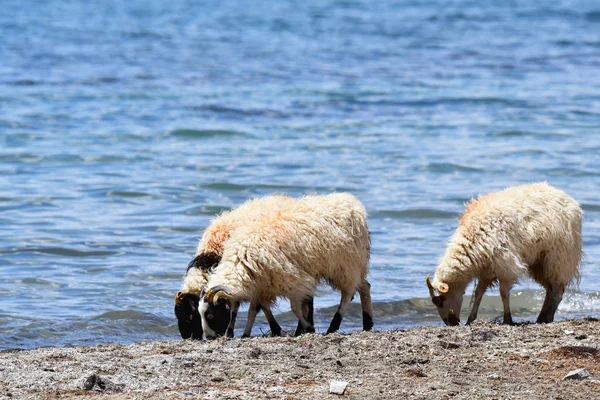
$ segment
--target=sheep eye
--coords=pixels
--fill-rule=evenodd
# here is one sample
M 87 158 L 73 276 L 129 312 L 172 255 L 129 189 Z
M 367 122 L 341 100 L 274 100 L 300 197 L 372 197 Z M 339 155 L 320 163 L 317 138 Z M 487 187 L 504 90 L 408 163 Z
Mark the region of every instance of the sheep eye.
M 214 316 L 213 314 L 208 314 L 207 312 L 206 317 L 207 319 L 211 320 L 215 317 Z

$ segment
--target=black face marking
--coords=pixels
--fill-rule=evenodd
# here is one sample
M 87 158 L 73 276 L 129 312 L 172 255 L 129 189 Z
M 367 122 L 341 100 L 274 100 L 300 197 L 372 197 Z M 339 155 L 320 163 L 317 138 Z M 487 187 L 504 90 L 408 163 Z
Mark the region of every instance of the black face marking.
M 333 333 L 337 331 L 339 328 L 341 324 L 342 319 L 342 315 L 338 312 L 336 312 L 329 327 L 327 331 L 327 334 Z
M 219 298 L 216 304 L 210 302 L 206 299 L 203 301 L 209 305 L 204 313 L 205 323 L 215 332 L 217 336 L 224 336 L 231 321 L 232 316 L 231 309 L 231 305 L 228 299 L 223 298 Z
M 198 309 L 199 302 L 199 298 L 189 294 L 185 294 L 180 305 L 175 305 L 174 311 L 178 321 L 178 328 L 183 339 L 187 339 L 190 338 L 200 340 L 203 334 L 201 319 Z
M 439 295 L 441 296 L 436 296 L 432 297 L 432 300 L 433 304 L 440 308 L 444 307 L 443 306 L 443 302 L 445 301 L 445 296 L 443 295 Z
M 373 325 L 373 320 L 371 315 L 365 312 L 363 312 L 363 330 L 365 331 L 369 331 L 372 329 Z
M 221 260 L 221 257 L 215 253 L 209 252 L 211 253 L 202 253 L 198 255 L 189 263 L 186 271 L 188 271 L 192 268 L 197 268 L 201 270 L 209 272 L 213 270 L 217 266 Z

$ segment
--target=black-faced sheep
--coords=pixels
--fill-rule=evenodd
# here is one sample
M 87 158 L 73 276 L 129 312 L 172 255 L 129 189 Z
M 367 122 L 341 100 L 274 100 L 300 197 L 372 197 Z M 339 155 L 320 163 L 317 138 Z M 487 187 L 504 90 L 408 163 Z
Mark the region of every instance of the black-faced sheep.
M 342 292 L 340 304 L 327 332 L 337 331 L 355 292 L 359 291 L 363 313 L 363 328 L 369 331 L 373 326 L 370 286 L 367 280 L 370 241 L 367 226 L 366 210 L 357 198 L 349 194 L 342 193 L 322 196 L 307 196 L 293 201 L 243 226 L 238 227 L 226 243 L 221 262 L 210 276 L 200 306 L 203 328 L 207 338 L 221 335 L 223 327 L 228 321 L 222 322 L 222 310 L 244 301 L 253 301 L 281 297 L 289 297 L 292 310 L 306 332 L 314 332 L 313 324 L 305 318 L 309 312 L 304 299 L 311 298 L 319 281 L 323 280 Z
M 445 254 L 441 257 L 432 282 L 427 275 L 426 281 L 433 301 L 443 321 L 449 325 L 459 325 L 464 290 L 473 279 L 479 279 L 474 294 L 473 306 L 467 324 L 476 319 L 479 305 L 487 288 L 498 282 L 504 309 L 504 324 L 512 324 L 509 302 L 509 292 L 520 276 L 527 273 L 546 290 L 545 300 L 537 320 L 538 324 L 552 322 L 566 287 L 579 279 L 579 265 L 582 253 L 581 231 L 583 213 L 578 203 L 566 193 L 551 186 L 544 182 L 513 187 L 502 191 L 482 196 L 468 204 L 456 231 L 449 241 Z
M 203 334 L 201 321 L 198 309 L 199 297 L 207 282 L 209 276 L 221 261 L 225 243 L 236 228 L 255 219 L 260 218 L 262 214 L 270 212 L 284 206 L 293 199 L 280 195 L 273 195 L 247 201 L 235 209 L 223 213 L 215 219 L 211 223 L 206 229 L 197 247 L 196 256 L 188 266 L 182 286 L 175 298 L 175 311 L 181 336 L 187 338 L 201 339 Z M 275 299 L 270 297 L 261 304 L 260 300 L 251 302 L 248 314 L 248 320 L 243 336 L 249 336 L 253 323 L 258 311 L 262 308 L 268 320 L 272 335 L 281 335 L 281 328 L 274 318 L 270 308 Z M 227 332 L 227 336 L 232 336 L 239 303 L 231 311 L 232 320 Z M 312 307 L 312 299 L 308 299 L 309 303 L 306 307 Z M 312 316 L 308 316 L 312 321 Z

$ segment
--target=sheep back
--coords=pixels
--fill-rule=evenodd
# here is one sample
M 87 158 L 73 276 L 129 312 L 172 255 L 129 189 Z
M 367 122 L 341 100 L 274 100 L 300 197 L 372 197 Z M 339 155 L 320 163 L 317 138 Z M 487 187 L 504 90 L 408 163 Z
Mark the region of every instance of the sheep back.
M 223 285 L 234 289 L 236 301 L 267 296 L 289 296 L 304 292 L 305 298 L 311 295 L 317 282 L 325 278 L 334 288 L 341 289 L 351 287 L 355 288 L 368 273 L 369 241 L 366 210 L 360 201 L 351 194 L 338 193 L 323 196 L 313 195 L 295 200 L 238 228 L 231 236 L 224 251 L 222 261 L 215 274 L 211 275 L 208 287 Z
M 582 253 L 581 234 L 583 212 L 577 202 L 566 193 L 544 182 L 540 183 L 512 187 L 499 192 L 481 196 L 468 204 L 457 229 L 448 244 L 445 254 L 441 257 L 434 278 L 434 287 L 443 282 L 450 284 L 457 282 L 462 283 L 468 282 L 476 277 L 514 281 L 524 272 L 528 272 L 534 279 L 543 285 L 546 281 L 566 286 L 579 279 L 579 265 Z

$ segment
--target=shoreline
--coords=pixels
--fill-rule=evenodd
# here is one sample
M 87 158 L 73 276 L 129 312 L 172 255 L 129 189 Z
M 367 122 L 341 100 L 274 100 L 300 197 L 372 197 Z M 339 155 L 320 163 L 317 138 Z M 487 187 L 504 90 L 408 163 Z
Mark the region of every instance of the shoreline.
M 583 320 L 561 321 L 550 324 L 499 325 L 488 322 L 475 322 L 471 327 L 419 327 L 408 330 L 360 332 L 350 334 L 310 335 L 299 337 L 254 337 L 247 339 L 218 339 L 214 341 L 186 341 L 180 340 L 143 342 L 126 345 L 114 344 L 62 348 L 48 347 L 26 350 L 9 350 L 0 352 L 0 398 L 63 399 L 105 398 L 110 399 L 253 398 L 363 398 L 458 399 L 495 398 L 548 399 L 558 398 L 597 399 L 600 392 L 600 322 L 592 317 Z M 584 367 L 592 376 L 581 380 L 562 380 L 567 372 Z M 329 394 L 331 380 L 348 382 L 343 395 Z

